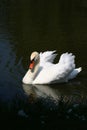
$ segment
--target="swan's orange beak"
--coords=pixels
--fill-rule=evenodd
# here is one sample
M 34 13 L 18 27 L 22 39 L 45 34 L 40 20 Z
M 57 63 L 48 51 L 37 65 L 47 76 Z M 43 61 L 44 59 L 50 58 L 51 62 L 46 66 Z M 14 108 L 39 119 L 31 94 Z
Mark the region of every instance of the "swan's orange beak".
M 33 60 L 30 62 L 29 69 L 33 69 L 35 64 L 34 60 Z

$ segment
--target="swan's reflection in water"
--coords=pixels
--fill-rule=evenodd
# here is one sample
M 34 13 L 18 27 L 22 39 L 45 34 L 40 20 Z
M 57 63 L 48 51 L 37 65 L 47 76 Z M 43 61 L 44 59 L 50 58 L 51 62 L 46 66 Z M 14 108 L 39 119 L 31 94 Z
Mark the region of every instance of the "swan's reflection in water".
M 45 100 L 49 99 L 51 101 L 58 103 L 61 101 L 65 103 L 69 102 L 67 103 L 72 104 L 80 104 L 78 103 L 83 104 L 84 102 L 86 103 L 87 98 L 86 94 L 87 96 L 87 91 L 83 91 L 83 88 L 76 82 L 77 83 L 68 84 L 56 85 L 56 88 L 55 86 L 47 85 L 27 85 L 23 84 L 23 89 L 27 95 L 28 96 L 32 95 L 34 100 L 38 99 L 37 98 L 41 99 L 41 98 L 45 99 L 44 101 L 45 103 Z
M 59 99 L 60 95 L 60 93 L 55 89 L 54 89 L 48 85 L 27 85 L 23 84 L 23 89 L 27 95 L 31 95 L 35 98 L 34 99 L 40 98 L 49 99 L 55 101 L 57 101 Z
M 36 113 L 40 113 L 42 117 L 42 115 L 47 115 L 47 113 L 49 113 L 48 115 L 49 119 L 51 114 L 55 119 L 56 116 L 59 120 L 60 117 L 64 119 L 74 119 L 85 120 L 87 119 L 86 110 L 85 108 L 87 107 L 86 102 L 87 104 L 87 90 L 84 91 L 83 87 L 78 83 L 80 82 L 72 82 L 74 83 L 64 84 L 60 84 L 53 86 L 55 85 L 24 85 L 23 83 L 23 89 L 25 93 L 28 97 L 29 100 L 27 106 L 28 110 L 31 110 L 29 114 L 32 113 L 32 109 L 33 109 L 33 114 L 36 110 Z M 33 102 L 33 108 L 32 105 L 32 100 Z M 28 106 L 29 103 L 29 108 Z

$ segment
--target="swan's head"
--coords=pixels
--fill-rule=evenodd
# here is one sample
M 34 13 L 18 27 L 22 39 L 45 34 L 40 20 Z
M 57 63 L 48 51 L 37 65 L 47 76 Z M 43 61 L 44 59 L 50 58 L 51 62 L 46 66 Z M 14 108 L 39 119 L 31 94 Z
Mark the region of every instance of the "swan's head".
M 36 63 L 37 64 L 39 62 L 40 56 L 39 58 L 39 53 L 35 51 L 34 53 L 33 51 L 30 57 L 30 64 L 29 69 L 33 69 Z
M 35 51 L 34 53 L 33 51 L 30 57 L 31 62 L 33 59 L 34 61 L 38 60 L 39 56 L 39 53 Z

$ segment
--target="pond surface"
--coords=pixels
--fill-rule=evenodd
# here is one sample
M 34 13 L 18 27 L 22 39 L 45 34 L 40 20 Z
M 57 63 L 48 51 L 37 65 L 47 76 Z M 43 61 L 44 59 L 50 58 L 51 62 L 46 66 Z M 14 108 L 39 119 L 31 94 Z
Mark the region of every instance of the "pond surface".
M 74 1 L 54 0 L 56 1 L 48 0 L 41 1 L 39 0 L 36 1 L 32 0 L 21 0 L 17 1 L 11 0 L 9 1 L 5 0 L 1 0 L 0 3 L 0 120 L 4 123 L 3 128 L 6 126 L 11 129 L 15 128 L 15 129 L 19 128 L 24 129 L 50 129 L 65 129 L 69 130 L 80 129 L 87 129 L 87 125 L 83 124 L 87 122 L 87 66 L 86 68 L 87 62 L 87 56 L 86 58 L 87 52 L 87 4 L 86 0 L 81 1 L 79 0 Z M 65 52 L 72 52 L 76 56 L 75 61 L 76 59 L 76 66 L 78 67 L 82 66 L 82 72 L 73 80 L 67 83 L 50 85 L 26 85 L 22 84 L 22 79 L 26 72 L 28 68 L 29 63 L 29 59 L 31 52 L 35 50 L 39 52 L 43 52 L 47 50 L 57 50 L 58 54 L 57 58 L 55 60 L 56 63 L 59 59 L 60 55 Z

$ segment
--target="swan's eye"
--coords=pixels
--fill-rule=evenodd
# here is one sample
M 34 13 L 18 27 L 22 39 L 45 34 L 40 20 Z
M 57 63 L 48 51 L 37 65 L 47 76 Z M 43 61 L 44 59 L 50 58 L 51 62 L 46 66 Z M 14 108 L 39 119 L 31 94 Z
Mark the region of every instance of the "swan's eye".
M 34 62 L 34 59 L 33 59 L 29 62 L 32 63 Z

